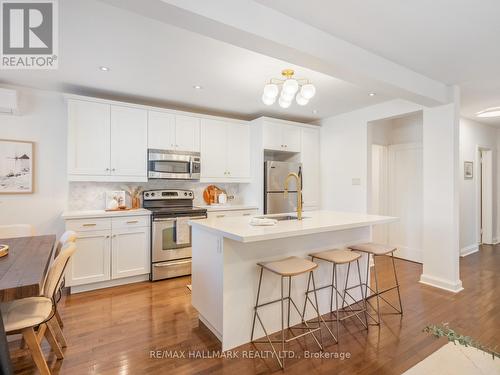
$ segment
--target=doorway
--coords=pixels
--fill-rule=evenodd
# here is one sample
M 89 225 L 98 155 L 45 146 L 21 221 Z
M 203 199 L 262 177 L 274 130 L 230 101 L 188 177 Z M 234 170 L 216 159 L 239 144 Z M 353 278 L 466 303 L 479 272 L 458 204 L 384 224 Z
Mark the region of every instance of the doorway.
M 493 244 L 493 162 L 493 154 L 491 149 L 478 146 L 477 148 L 478 172 L 477 182 L 478 202 L 478 211 L 477 215 L 478 219 L 478 236 L 480 244 Z

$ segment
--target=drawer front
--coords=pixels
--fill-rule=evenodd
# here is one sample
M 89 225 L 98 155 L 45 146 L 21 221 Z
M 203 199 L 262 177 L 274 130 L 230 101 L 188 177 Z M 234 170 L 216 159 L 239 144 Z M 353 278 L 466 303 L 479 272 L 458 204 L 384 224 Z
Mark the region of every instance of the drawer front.
M 191 259 L 184 259 L 186 260 L 181 260 L 169 262 L 155 263 L 152 266 L 152 280 L 158 280 L 175 277 L 189 275 L 191 274 Z
M 250 209 L 248 210 L 238 210 L 218 211 L 208 212 L 207 216 L 210 218 L 217 218 L 230 217 L 247 216 L 249 217 L 258 214 L 258 210 L 254 209 Z
M 66 230 L 72 230 L 76 232 L 96 231 L 107 230 L 111 230 L 111 220 L 107 218 L 91 218 L 87 219 L 66 220 Z
M 120 217 L 112 218 L 112 229 L 118 229 L 138 227 L 150 227 L 150 216 L 131 216 L 129 217 Z

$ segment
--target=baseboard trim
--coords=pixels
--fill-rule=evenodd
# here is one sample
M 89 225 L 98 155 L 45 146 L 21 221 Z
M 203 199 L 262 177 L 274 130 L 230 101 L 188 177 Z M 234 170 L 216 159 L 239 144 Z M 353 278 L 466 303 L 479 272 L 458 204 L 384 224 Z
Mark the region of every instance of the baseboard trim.
M 145 281 L 149 280 L 149 274 L 144 274 L 146 275 L 141 275 L 112 280 L 107 281 L 81 285 L 75 286 L 70 286 L 70 294 L 74 294 L 84 292 L 100 289 L 123 285 L 133 283 Z
M 479 245 L 477 244 L 474 244 L 470 245 L 461 249 L 460 250 L 460 256 L 463 257 L 464 257 L 479 251 Z
M 463 290 L 462 283 L 460 280 L 454 283 L 444 279 L 428 275 L 422 274 L 420 278 L 419 282 L 426 285 L 434 287 L 454 293 L 457 293 Z

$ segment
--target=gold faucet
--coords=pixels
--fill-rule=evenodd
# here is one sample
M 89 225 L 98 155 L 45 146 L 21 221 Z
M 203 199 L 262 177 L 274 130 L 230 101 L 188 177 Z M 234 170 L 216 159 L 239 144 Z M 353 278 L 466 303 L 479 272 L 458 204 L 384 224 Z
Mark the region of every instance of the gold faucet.
M 302 192 L 301 181 L 300 176 L 296 173 L 292 172 L 287 175 L 287 176 L 285 180 L 284 195 L 286 198 L 288 194 L 288 190 L 289 180 L 292 177 L 296 179 L 297 193 L 297 218 L 298 220 L 302 220 Z

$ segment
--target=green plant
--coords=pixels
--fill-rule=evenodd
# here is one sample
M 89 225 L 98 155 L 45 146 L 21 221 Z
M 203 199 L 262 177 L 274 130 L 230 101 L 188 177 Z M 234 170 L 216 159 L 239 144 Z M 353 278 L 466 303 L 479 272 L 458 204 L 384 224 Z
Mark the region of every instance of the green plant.
M 496 357 L 500 358 L 500 353 L 496 351 L 496 347 L 492 349 L 483 345 L 469 336 L 465 336 L 460 334 L 454 330 L 449 327 L 448 323 L 444 323 L 441 325 L 429 325 L 424 328 L 423 332 L 429 333 L 436 337 L 446 337 L 447 339 L 455 344 L 459 344 L 468 347 L 470 346 L 483 351 L 493 356 L 493 360 Z

